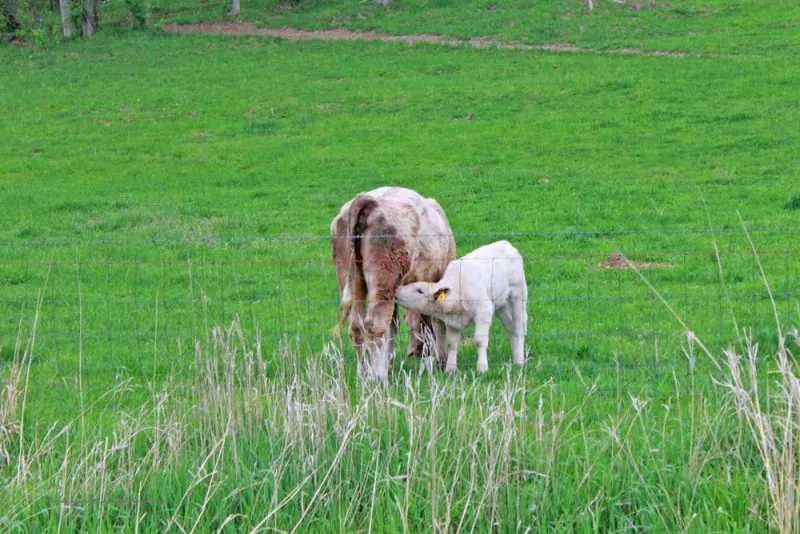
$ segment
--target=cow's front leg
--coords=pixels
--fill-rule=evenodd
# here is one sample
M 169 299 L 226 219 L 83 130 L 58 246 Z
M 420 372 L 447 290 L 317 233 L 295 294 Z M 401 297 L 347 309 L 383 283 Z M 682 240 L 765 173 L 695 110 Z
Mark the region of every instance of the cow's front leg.
M 412 357 L 421 357 L 425 352 L 426 346 L 429 350 L 428 343 L 428 337 L 431 331 L 430 319 L 413 310 L 405 308 L 404 313 L 409 329 L 409 341 L 408 345 L 407 356 Z

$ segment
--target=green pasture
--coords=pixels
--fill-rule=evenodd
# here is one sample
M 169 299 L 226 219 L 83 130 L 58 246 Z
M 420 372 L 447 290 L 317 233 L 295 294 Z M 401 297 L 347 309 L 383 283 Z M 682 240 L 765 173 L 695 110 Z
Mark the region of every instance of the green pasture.
M 763 369 L 771 368 L 776 342 L 775 312 L 785 330 L 798 324 L 800 205 L 800 71 L 790 28 L 799 10 L 790 3 L 703 3 L 636 10 L 603 2 L 590 16 L 580 3 L 474 3 L 425 6 L 398 2 L 384 11 L 370 3 L 310 4 L 284 10 L 270 2 L 243 2 L 243 18 L 272 26 L 377 28 L 396 33 L 496 36 L 533 42 L 566 41 L 589 47 L 633 46 L 731 55 L 678 57 L 546 52 L 358 42 L 291 42 L 256 37 L 172 36 L 153 31 L 107 33 L 38 51 L 0 45 L 0 212 L 0 376 L 6 381 L 36 326 L 26 392 L 24 439 L 36 444 L 51 425 L 71 425 L 58 450 L 41 462 L 41 483 L 20 491 L 0 454 L 0 500 L 7 500 L 6 526 L 24 530 L 23 513 L 41 528 L 170 530 L 172 518 L 201 529 L 250 529 L 276 505 L 269 491 L 284 496 L 307 475 L 304 456 L 290 447 L 284 480 L 261 480 L 286 437 L 257 425 L 223 447 L 221 485 L 208 502 L 193 493 L 179 515 L 175 510 L 199 461 L 222 428 L 186 418 L 189 453 L 131 477 L 114 498 L 139 505 L 79 506 L 68 514 L 48 503 L 66 491 L 59 480 L 67 446 L 85 452 L 166 391 L 174 411 L 196 409 L 199 367 L 215 343 L 210 330 L 237 320 L 250 347 L 259 334 L 264 362 L 258 371 L 273 393 L 305 376 L 297 370 L 321 357 L 337 318 L 338 297 L 328 238 L 329 223 L 342 204 L 360 192 L 384 185 L 404 185 L 438 200 L 448 215 L 461 254 L 498 239 L 509 239 L 527 259 L 530 360 L 524 370 L 508 370 L 510 350 L 498 323 L 492 333 L 488 375 L 473 377 L 475 350 L 467 345 L 460 350 L 459 377 L 423 376 L 414 386 L 423 404 L 444 383 L 444 414 L 459 412 L 458 388 L 469 388 L 470 429 L 480 433 L 480 406 L 501 402 L 490 395 L 508 381 L 547 393 L 514 398 L 513 405 L 554 414 L 580 408 L 581 420 L 552 443 L 521 430 L 513 458 L 520 469 L 537 470 L 537 446 L 554 454 L 549 478 L 502 482 L 507 501 L 475 510 L 475 530 L 488 531 L 500 511 L 509 519 L 499 531 L 554 528 L 589 532 L 613 529 L 763 531 L 769 527 L 765 493 L 753 494 L 756 456 L 721 409 L 720 371 L 699 351 L 694 368 L 682 326 L 635 271 L 593 268 L 617 251 L 634 261 L 667 264 L 640 272 L 717 357 L 727 345 L 741 349 L 732 317 L 761 345 Z M 332 475 L 328 506 L 309 507 L 307 529 L 425 531 L 439 514 L 436 487 L 416 480 L 411 503 L 396 505 L 407 447 L 429 463 L 433 457 L 405 435 L 407 421 L 383 425 L 374 413 L 364 434 Z M 153 2 L 153 12 L 164 21 L 214 20 L 224 8 L 215 4 L 196 10 Z M 268 524 L 290 531 L 322 481 L 315 479 Z M 405 329 L 388 391 L 398 399 L 409 392 L 402 370 L 418 376 L 424 364 L 405 358 Z M 357 406 L 363 396 L 346 338 L 341 378 Z M 630 423 L 628 452 L 610 453 L 609 416 Z M 662 432 L 656 467 L 641 475 L 627 469 L 635 459 L 649 458 L 651 432 Z M 130 448 L 134 464 L 161 438 L 144 430 Z M 341 436 L 333 433 L 318 443 L 321 462 L 335 459 Z M 718 463 L 685 460 L 689 445 L 707 448 Z M 714 422 L 698 442 L 689 413 Z M 630 416 L 631 397 L 648 398 L 651 412 Z M 665 513 L 657 496 L 675 489 L 677 501 Z M 462 454 L 439 443 L 442 465 Z M 444 468 L 446 486 L 469 475 Z M 369 517 L 349 507 L 351 496 L 373 511 Z M 737 444 L 735 460 L 725 456 L 727 439 Z M 520 512 L 520 502 L 538 506 L 538 513 Z M 97 498 L 93 481 L 81 497 Z M 291 352 L 296 374 L 283 362 Z M 387 456 L 372 456 L 378 442 Z

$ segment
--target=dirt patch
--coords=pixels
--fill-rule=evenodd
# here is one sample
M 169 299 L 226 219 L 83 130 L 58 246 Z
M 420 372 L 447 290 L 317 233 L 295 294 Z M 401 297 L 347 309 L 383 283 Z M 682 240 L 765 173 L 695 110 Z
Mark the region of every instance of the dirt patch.
M 323 30 L 300 30 L 289 27 L 277 28 L 257 28 L 251 23 L 217 23 L 179 24 L 171 23 L 163 25 L 163 30 L 172 33 L 188 34 L 192 33 L 211 34 L 252 35 L 274 37 L 294 41 L 319 40 L 373 41 L 413 43 L 435 43 L 453 46 L 470 46 L 476 48 L 490 48 L 524 50 L 536 50 L 556 52 L 587 52 L 617 54 L 627 54 L 647 56 L 660 56 L 683 57 L 690 54 L 679 51 L 644 50 L 636 48 L 596 49 L 579 47 L 569 44 L 559 43 L 535 45 L 516 42 L 509 42 L 492 39 L 472 38 L 468 40 L 451 39 L 434 34 L 391 35 L 374 31 L 360 32 L 343 29 Z
M 656 9 L 663 8 L 671 8 L 673 4 L 652 1 L 642 2 L 636 2 L 628 0 L 612 0 L 616 3 L 626 5 L 629 9 L 634 10 Z
M 675 265 L 665 262 L 632 262 L 620 254 L 612 254 L 603 261 L 590 267 L 591 270 L 607 269 L 622 270 L 626 270 L 634 266 L 638 269 L 661 268 L 670 268 Z

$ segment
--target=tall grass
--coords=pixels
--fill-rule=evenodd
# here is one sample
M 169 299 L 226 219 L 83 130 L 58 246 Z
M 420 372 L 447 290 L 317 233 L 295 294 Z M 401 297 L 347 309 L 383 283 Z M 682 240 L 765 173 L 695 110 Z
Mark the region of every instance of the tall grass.
M 35 330 L 25 342 L 20 333 L 12 362 L 3 379 L 0 408 L 0 528 L 5 531 L 58 530 L 200 531 L 519 532 L 551 530 L 605 531 L 651 529 L 660 531 L 755 530 L 798 532 L 800 381 L 788 344 L 799 342 L 796 329 L 781 343 L 774 366 L 759 365 L 759 346 L 745 341 L 743 355 L 729 349 L 715 382 L 722 395 L 716 397 L 695 386 L 697 341 L 690 335 L 684 348 L 690 371 L 688 385 L 674 372 L 675 396 L 659 407 L 647 398 L 647 390 L 625 391 L 610 410 L 590 378 L 580 377 L 585 387 L 581 397 L 563 395 L 554 381 L 536 382 L 525 372 L 507 367 L 501 381 L 485 380 L 465 371 L 448 377 L 422 366 L 412 372 L 399 367 L 386 385 L 357 382 L 339 344 L 331 344 L 313 358 L 302 354 L 287 337 L 274 352 L 265 351 L 258 336 L 249 336 L 234 319 L 228 326 L 212 326 L 191 348 L 194 370 L 192 383 L 172 381 L 152 386 L 148 400 L 137 409 L 120 413 L 110 430 L 80 427 L 86 415 L 102 408 L 98 401 L 86 404 L 64 422 L 43 429 L 25 415 L 26 376 L 35 370 Z M 122 380 L 104 396 L 126 396 L 128 383 Z

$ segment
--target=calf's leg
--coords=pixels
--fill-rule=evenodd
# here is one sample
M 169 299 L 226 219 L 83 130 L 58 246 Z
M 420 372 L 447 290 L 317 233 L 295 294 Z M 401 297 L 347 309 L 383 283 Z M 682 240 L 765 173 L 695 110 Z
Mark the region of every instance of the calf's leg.
M 514 314 L 510 303 L 502 307 L 497 309 L 497 317 L 499 317 L 508 335 L 508 343 L 511 347 L 511 354 L 515 365 L 522 365 L 522 359 L 518 357 L 518 351 L 520 354 L 522 350 L 521 343 L 524 343 L 524 336 L 520 337 L 517 333 L 516 327 L 514 324 Z
M 488 313 L 484 312 L 479 314 L 475 318 L 475 344 L 478 352 L 477 365 L 477 370 L 482 373 L 486 372 L 488 368 L 487 348 L 489 339 L 489 332 L 493 315 L 492 311 Z
M 435 318 L 431 318 L 435 341 L 432 347 L 432 354 L 431 354 L 440 365 L 444 365 L 447 357 L 447 329 L 443 321 Z
M 447 359 L 445 367 L 445 372 L 455 372 L 457 369 L 457 352 L 462 332 L 447 325 L 446 329 L 447 345 Z
M 526 302 L 520 299 L 512 299 L 511 304 L 513 339 L 511 339 L 513 364 L 521 367 L 524 363 L 524 343 L 527 331 L 527 312 L 525 308 Z

